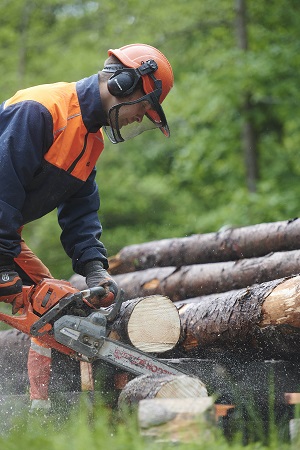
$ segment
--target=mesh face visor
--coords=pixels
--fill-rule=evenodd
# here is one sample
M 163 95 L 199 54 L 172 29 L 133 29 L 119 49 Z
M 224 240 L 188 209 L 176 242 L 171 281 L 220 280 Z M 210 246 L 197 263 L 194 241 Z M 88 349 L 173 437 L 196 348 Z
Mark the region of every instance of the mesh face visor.
M 140 134 L 145 131 L 157 128 L 161 130 L 166 137 L 170 137 L 170 132 L 164 112 L 158 100 L 161 91 L 156 90 L 134 101 L 128 102 L 123 102 L 114 106 L 110 109 L 108 114 L 110 126 L 105 126 L 103 127 L 108 137 L 112 143 L 118 143 L 126 141 Z M 119 120 L 125 110 L 131 105 L 136 105 L 142 102 L 148 102 L 151 108 L 147 110 L 141 122 L 134 122 L 122 127 Z

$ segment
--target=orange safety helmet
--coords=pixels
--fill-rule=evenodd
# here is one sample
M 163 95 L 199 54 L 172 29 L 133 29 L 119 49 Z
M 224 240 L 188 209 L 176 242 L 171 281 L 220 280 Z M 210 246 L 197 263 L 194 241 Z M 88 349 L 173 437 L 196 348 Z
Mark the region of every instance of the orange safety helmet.
M 163 110 L 161 104 L 173 86 L 174 80 L 172 68 L 166 57 L 158 49 L 146 44 L 130 44 L 117 49 L 112 49 L 108 50 L 108 56 L 114 56 L 119 60 L 121 64 L 109 64 L 104 67 L 103 71 L 113 73 L 107 84 L 109 92 L 114 96 L 123 100 L 122 102 L 112 106 L 108 112 L 109 125 L 103 127 L 112 143 L 122 142 L 136 136 L 142 132 L 156 128 L 160 129 L 165 136 L 169 137 L 170 133 L 167 121 Z M 145 114 L 141 123 L 134 122 L 122 127 L 119 121 L 120 111 L 127 106 L 139 103 L 147 101 L 151 106 Z M 130 101 L 127 97 L 133 92 L 140 78 L 143 86 L 144 95 L 138 99 Z
M 156 48 L 146 44 L 138 44 L 130 44 L 117 49 L 111 49 L 107 51 L 109 56 L 113 55 L 121 61 L 125 66 L 136 69 L 144 62 L 148 60 L 153 60 L 158 64 L 158 68 L 155 72 L 155 77 L 162 81 L 162 93 L 159 100 L 161 104 L 173 86 L 174 82 L 174 78 L 172 68 L 167 58 Z M 153 79 L 149 76 L 146 75 L 142 77 L 144 93 L 148 94 L 153 91 L 154 87 Z

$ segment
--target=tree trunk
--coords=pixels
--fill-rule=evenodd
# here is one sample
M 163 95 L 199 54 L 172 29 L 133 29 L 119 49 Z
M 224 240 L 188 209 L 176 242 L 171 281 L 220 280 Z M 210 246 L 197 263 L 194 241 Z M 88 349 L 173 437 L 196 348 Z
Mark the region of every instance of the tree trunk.
M 181 266 L 225 261 L 264 256 L 271 252 L 295 250 L 300 248 L 300 219 L 270 223 L 265 223 L 213 233 L 199 234 L 182 238 L 166 239 L 124 247 L 116 256 L 109 258 L 110 273 L 114 275 L 137 271 L 155 267 Z
M 130 406 L 136 405 L 141 399 L 166 398 L 191 398 L 208 397 L 207 390 L 203 382 L 199 378 L 192 376 L 193 375 L 145 375 L 139 376 L 129 381 L 120 394 L 118 403 L 119 407 Z
M 126 343 L 130 343 L 135 347 L 146 352 L 153 352 L 158 353 L 165 352 L 174 348 L 180 338 L 181 326 L 178 312 L 176 307 L 168 297 L 157 295 L 134 299 L 123 303 L 119 314 L 111 326 L 109 337 L 115 340 L 120 340 Z
M 253 122 L 253 113 L 252 96 L 250 92 L 245 92 L 242 99 L 242 108 L 243 120 L 241 136 L 242 136 L 242 145 L 244 152 L 244 159 L 247 185 L 249 192 L 256 192 L 256 185 L 258 178 L 257 146 L 257 139 Z M 236 35 L 238 48 L 246 53 L 248 49 L 247 21 L 246 6 L 246 0 L 236 0 Z
M 213 301 L 202 301 L 198 303 L 186 304 L 178 308 L 182 325 L 182 336 L 181 347 L 187 351 L 197 349 L 199 354 L 208 349 L 217 348 L 239 351 L 254 351 L 270 357 L 288 357 L 299 354 L 300 336 L 300 275 L 287 279 L 280 279 L 247 288 L 237 293 L 223 293 Z
M 194 297 L 243 288 L 251 285 L 284 277 L 298 274 L 300 266 L 300 250 L 285 252 L 280 252 L 261 257 L 220 263 L 184 266 L 179 268 L 173 267 L 156 268 L 119 275 L 114 276 L 115 281 L 118 283 L 119 287 L 123 288 L 128 299 L 138 297 L 157 294 L 168 296 L 173 301 L 177 301 Z

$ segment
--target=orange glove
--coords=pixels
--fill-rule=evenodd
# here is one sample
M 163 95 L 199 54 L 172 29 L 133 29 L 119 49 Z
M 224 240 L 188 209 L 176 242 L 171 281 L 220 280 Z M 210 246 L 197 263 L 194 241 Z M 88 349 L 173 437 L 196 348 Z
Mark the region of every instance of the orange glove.
M 97 308 L 110 306 L 114 301 L 117 295 L 118 291 L 118 287 L 116 283 L 113 279 L 103 267 L 102 263 L 99 261 L 89 261 L 85 266 L 86 283 L 89 288 L 100 286 L 102 286 L 105 288 L 106 294 L 101 297 L 96 296 L 96 297 L 91 298 L 91 303 Z
M 0 301 L 12 304 L 12 313 L 15 314 L 19 309 L 23 307 L 24 303 L 23 302 L 22 285 L 22 281 L 19 276 L 17 272 L 13 270 L 5 270 L 4 268 L 0 268 Z

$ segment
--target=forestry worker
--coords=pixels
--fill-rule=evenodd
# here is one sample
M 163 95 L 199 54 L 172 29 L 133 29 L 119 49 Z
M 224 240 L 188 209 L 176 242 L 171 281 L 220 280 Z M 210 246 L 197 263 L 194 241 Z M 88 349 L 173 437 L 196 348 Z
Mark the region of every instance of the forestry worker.
M 109 50 L 103 69 L 99 73 L 75 82 L 62 82 L 37 86 L 18 91 L 15 95 L 2 103 L 0 112 L 0 301 L 12 304 L 13 314 L 23 306 L 22 285 L 37 284 L 42 278 L 52 278 L 50 271 L 31 251 L 22 238 L 22 229 L 24 225 L 47 214 L 57 208 L 59 224 L 62 230 L 61 241 L 65 251 L 71 259 L 74 272 L 83 275 L 89 288 L 99 285 L 105 286 L 106 296 L 94 300 L 94 307 L 107 306 L 113 302 L 118 290 L 116 283 L 107 271 L 108 265 L 106 249 L 99 240 L 102 230 L 98 215 L 100 204 L 98 189 L 95 179 L 96 171 L 95 165 L 104 147 L 103 129 L 112 143 L 120 143 L 136 136 L 146 130 L 158 129 L 169 138 L 169 128 L 161 104 L 173 86 L 173 73 L 169 61 L 159 50 L 147 44 L 131 44 L 120 48 Z M 31 400 L 38 406 L 48 405 L 48 382 L 51 359 L 51 349 L 40 346 L 38 340 L 32 338 L 28 361 Z

